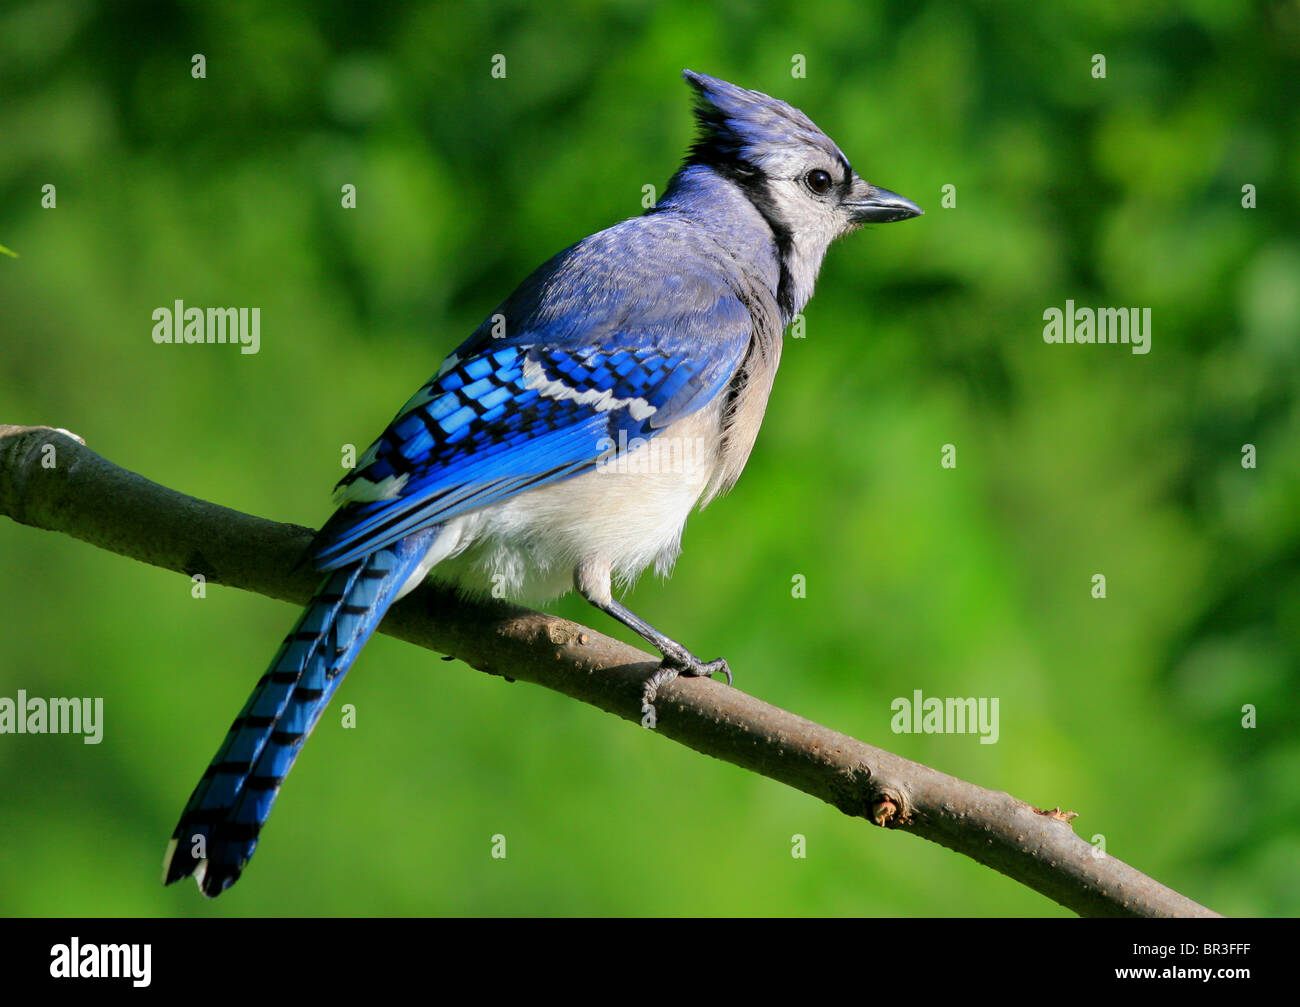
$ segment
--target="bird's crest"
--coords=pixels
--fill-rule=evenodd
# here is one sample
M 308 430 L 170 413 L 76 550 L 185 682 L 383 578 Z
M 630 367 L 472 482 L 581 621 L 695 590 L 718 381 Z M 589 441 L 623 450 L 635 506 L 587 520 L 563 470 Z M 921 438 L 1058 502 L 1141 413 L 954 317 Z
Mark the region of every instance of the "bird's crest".
M 848 161 L 833 141 L 801 111 L 784 102 L 757 91 L 745 89 L 725 81 L 686 69 L 682 75 L 696 93 L 695 112 L 699 133 L 688 153 L 685 163 L 704 165 L 746 176 L 757 174 L 777 175 L 786 159 L 802 163 L 798 153 L 810 146 L 819 148 L 848 166 Z

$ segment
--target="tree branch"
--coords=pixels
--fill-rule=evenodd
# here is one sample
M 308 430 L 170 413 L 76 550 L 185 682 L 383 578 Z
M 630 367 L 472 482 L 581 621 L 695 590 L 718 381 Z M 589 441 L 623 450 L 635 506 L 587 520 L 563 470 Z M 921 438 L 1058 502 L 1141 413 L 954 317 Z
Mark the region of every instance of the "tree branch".
M 1041 811 L 1005 793 L 987 790 L 853 739 L 711 680 L 679 679 L 659 692 L 656 732 L 696 750 L 775 779 L 877 825 L 911 833 L 953 849 L 1016 880 L 1084 916 L 1216 916 L 1214 912 L 1165 887 L 1074 835 L 1066 813 Z M 109 463 L 71 435 L 51 428 L 0 426 L 0 512 L 21 524 L 64 533 L 105 549 L 164 568 L 304 605 L 317 587 L 318 574 L 296 566 L 313 531 L 300 526 L 272 522 L 183 495 Z M 428 582 L 393 608 L 380 627 L 384 633 L 460 659 L 481 671 L 550 688 L 640 724 L 642 684 L 659 662 L 645 653 L 572 622 L 503 603 L 466 601 Z

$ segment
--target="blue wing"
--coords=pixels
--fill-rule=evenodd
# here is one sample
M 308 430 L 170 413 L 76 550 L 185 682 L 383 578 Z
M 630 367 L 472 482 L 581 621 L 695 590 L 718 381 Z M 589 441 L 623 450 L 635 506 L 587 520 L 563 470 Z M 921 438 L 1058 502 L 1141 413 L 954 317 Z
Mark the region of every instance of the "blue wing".
M 343 567 L 416 531 L 527 490 L 582 474 L 636 438 L 648 441 L 677 419 L 697 411 L 723 390 L 741 364 L 750 340 L 751 315 L 727 285 L 680 280 L 691 288 L 660 299 L 639 288 L 623 301 L 601 283 L 575 284 L 563 274 L 564 257 L 569 251 L 539 270 L 493 317 L 508 334 L 494 340 L 491 318 L 445 362 L 441 371 L 415 394 L 337 488 L 344 503 L 313 543 L 313 563 L 321 571 Z

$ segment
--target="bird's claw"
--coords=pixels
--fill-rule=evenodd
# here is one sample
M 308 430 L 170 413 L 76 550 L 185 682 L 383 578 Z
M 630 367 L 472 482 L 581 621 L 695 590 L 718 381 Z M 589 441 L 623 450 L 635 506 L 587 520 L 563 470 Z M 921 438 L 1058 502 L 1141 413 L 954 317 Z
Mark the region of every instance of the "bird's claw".
M 653 705 L 660 688 L 668 684 L 680 675 L 687 677 L 711 677 L 717 673 L 725 674 L 728 686 L 733 684 L 733 675 L 726 660 L 722 658 L 705 663 L 685 650 L 680 654 L 665 655 L 661 664 L 646 682 L 643 691 L 643 705 L 648 706 Z
M 674 680 L 679 674 L 678 670 L 662 663 L 646 681 L 643 687 L 642 702 L 643 711 L 653 707 L 660 688 Z
M 733 685 L 733 675 L 726 660 L 721 658 L 707 663 L 702 662 L 698 664 L 698 670 L 681 672 L 692 677 L 710 677 L 719 673 L 725 674 L 728 686 Z

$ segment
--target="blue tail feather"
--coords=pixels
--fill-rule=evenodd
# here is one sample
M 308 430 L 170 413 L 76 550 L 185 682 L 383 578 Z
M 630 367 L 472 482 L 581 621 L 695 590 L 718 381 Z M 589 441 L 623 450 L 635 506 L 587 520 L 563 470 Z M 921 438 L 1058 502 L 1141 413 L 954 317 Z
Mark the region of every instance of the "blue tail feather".
M 426 553 L 436 528 L 409 536 L 327 576 L 254 689 L 185 807 L 167 852 L 163 881 L 167 884 L 193 874 L 203 894 L 214 898 L 236 881 L 252 854 L 282 783 L 303 745 L 354 660 Z

